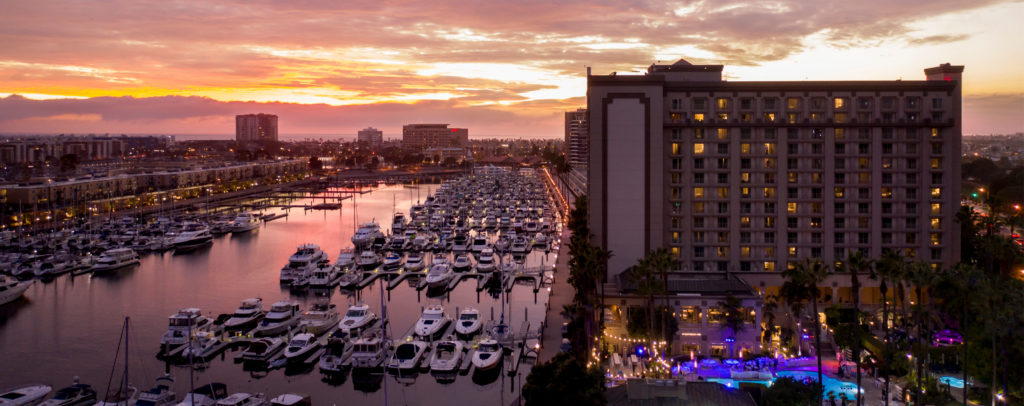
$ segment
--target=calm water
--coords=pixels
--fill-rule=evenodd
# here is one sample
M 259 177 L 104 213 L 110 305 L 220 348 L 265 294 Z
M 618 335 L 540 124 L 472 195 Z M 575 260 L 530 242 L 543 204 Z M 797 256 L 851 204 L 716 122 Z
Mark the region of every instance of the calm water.
M 189 389 L 189 368 L 169 366 L 155 357 L 169 316 L 182 307 L 197 307 L 210 316 L 233 312 L 243 298 L 263 297 L 265 308 L 284 297 L 299 300 L 305 309 L 317 299 L 312 295 L 298 296 L 278 283 L 279 270 L 299 243 L 316 242 L 334 261 L 340 249 L 350 245 L 354 221 L 365 222 L 375 218 L 383 228 L 389 228 L 393 208 L 407 213 L 418 197 L 423 200 L 436 185 L 420 185 L 418 190 L 392 185 L 357 197 L 344 203 L 341 211 L 309 211 L 292 209 L 288 217 L 268 222 L 257 232 L 242 236 L 225 235 L 216 239 L 211 247 L 187 255 L 157 254 L 144 255 L 140 266 L 97 277 L 64 275 L 51 282 L 34 284 L 26 293 L 25 298 L 0 308 L 0 389 L 28 383 L 44 383 L 59 388 L 69 385 L 75 375 L 102 393 L 106 390 L 125 315 L 131 318 L 129 372 L 131 383 L 145 390 L 167 369 L 176 379 L 176 391 L 180 399 Z M 380 388 L 353 385 L 353 376 L 332 384 L 324 383 L 314 364 L 309 371 L 247 372 L 232 360 L 239 353 L 230 351 L 210 362 L 209 368 L 194 373 L 197 385 L 212 381 L 227 383 L 229 392 L 264 392 L 270 397 L 287 392 L 311 394 L 315 404 L 386 404 L 393 405 L 468 404 L 509 404 L 518 394 L 519 383 L 505 377 L 475 383 L 473 375 L 459 376 L 454 383 L 440 384 L 428 373 L 399 381 L 389 374 Z M 466 279 L 447 295 L 432 298 L 405 283 L 384 294 L 391 322 L 390 336 L 404 335 L 415 323 L 423 306 L 440 303 L 454 317 L 455 308 L 469 305 L 480 309 L 484 318 L 500 314 L 501 302 L 486 291 L 477 293 L 474 279 Z M 533 293 L 532 286 L 518 285 L 510 292 L 506 316 L 511 318 L 511 325 L 518 328 L 526 314 L 534 329 L 543 319 L 548 290 Z M 380 315 L 380 281 L 364 289 L 360 297 Z M 343 311 L 355 298 L 334 288 L 329 299 Z M 545 254 L 533 253 L 527 263 L 539 264 Z M 523 362 L 519 369 L 524 381 L 530 366 Z

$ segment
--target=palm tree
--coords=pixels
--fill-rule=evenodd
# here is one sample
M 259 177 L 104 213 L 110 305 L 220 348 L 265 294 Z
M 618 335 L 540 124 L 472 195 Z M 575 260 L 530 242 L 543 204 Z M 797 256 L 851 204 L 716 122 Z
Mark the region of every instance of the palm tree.
M 652 260 L 650 252 L 644 257 L 639 259 L 637 263 L 631 270 L 631 276 L 632 282 L 637 284 L 638 293 L 647 297 L 647 307 L 648 319 L 647 332 L 649 349 L 653 351 L 654 345 L 654 296 L 662 292 L 664 288 L 659 279 L 656 270 L 651 264 Z
M 857 387 L 861 389 L 861 363 L 860 359 L 861 347 L 862 327 L 860 305 L 860 292 L 861 284 L 859 279 L 859 275 L 867 272 L 873 275 L 873 261 L 865 257 L 863 251 L 857 250 L 850 253 L 842 264 L 843 270 L 850 273 L 853 293 L 854 314 L 855 314 L 854 330 L 856 333 L 853 350 L 856 363 Z M 862 397 L 859 393 L 856 398 L 857 406 L 861 406 L 863 401 Z
M 812 260 L 808 258 L 783 271 L 782 275 L 785 281 L 780 290 L 785 295 L 796 300 L 810 300 L 812 308 L 813 323 L 815 331 L 815 354 L 817 361 L 817 381 L 819 388 L 819 404 L 821 399 L 823 385 L 822 374 L 821 343 L 821 331 L 820 318 L 818 314 L 818 299 L 819 295 L 818 286 L 830 275 L 830 267 L 817 259 Z
M 652 270 L 660 274 L 662 282 L 662 289 L 667 292 L 668 286 L 668 271 L 675 266 L 676 261 L 669 250 L 665 248 L 659 248 L 648 253 L 649 265 L 654 269 Z M 668 317 L 665 317 L 665 314 L 661 314 L 661 336 L 663 339 L 667 336 L 666 332 L 668 329 Z M 658 312 L 663 312 L 670 307 L 668 295 L 663 295 L 665 307 Z
M 730 343 L 730 358 L 735 358 L 734 349 L 735 339 L 738 332 L 742 331 L 744 327 L 744 317 L 742 309 L 742 305 L 741 300 L 729 294 L 724 301 L 718 302 L 718 306 L 723 310 L 725 321 L 722 327 L 729 330 L 729 336 L 732 340 Z
M 932 296 L 931 290 L 940 280 L 941 275 L 927 263 L 918 261 L 910 265 L 908 277 L 914 287 L 916 302 L 913 321 L 918 339 L 916 345 L 917 382 L 917 387 L 915 391 L 915 404 L 919 404 L 923 382 L 924 366 L 926 346 L 925 342 L 930 334 L 929 330 L 931 313 L 925 302 L 924 294 L 928 293 L 928 297 Z
M 887 296 L 889 284 L 901 279 L 901 275 L 906 265 L 904 258 L 899 255 L 897 251 L 888 249 L 883 252 L 881 260 L 875 263 L 875 272 L 874 277 L 881 279 L 879 288 L 882 295 L 883 308 L 882 317 L 882 322 L 885 333 L 885 339 L 884 343 L 886 360 L 885 387 L 884 393 L 888 393 L 889 389 L 890 379 L 889 369 L 893 361 L 891 357 L 891 335 L 889 303 Z M 890 396 L 886 396 L 884 405 L 888 405 Z

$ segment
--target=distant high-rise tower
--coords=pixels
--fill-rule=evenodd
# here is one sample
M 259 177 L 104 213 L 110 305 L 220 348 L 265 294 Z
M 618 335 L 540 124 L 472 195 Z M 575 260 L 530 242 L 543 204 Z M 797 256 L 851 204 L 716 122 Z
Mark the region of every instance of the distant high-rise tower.
M 572 168 L 586 169 L 588 166 L 589 155 L 588 151 L 589 143 L 589 138 L 588 111 L 584 107 L 577 110 L 565 112 L 565 145 L 568 162 Z
M 403 134 L 402 147 L 408 149 L 419 150 L 436 147 L 442 148 L 451 147 L 465 147 L 468 143 L 468 129 L 464 128 L 448 128 L 448 124 L 411 124 L 403 126 Z
M 383 141 L 383 132 L 379 130 L 372 127 L 368 127 L 357 132 L 357 142 L 365 143 L 371 146 L 376 147 L 381 145 Z
M 278 119 L 277 115 L 259 113 L 259 114 L 236 115 L 236 141 L 240 142 L 263 141 L 278 141 Z

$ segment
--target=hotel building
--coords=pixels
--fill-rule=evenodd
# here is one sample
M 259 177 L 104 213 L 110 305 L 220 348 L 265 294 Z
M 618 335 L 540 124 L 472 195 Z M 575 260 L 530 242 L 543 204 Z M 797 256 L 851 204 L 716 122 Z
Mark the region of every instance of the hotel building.
M 277 115 L 259 113 L 259 114 L 236 115 L 236 141 L 241 143 L 250 142 L 273 141 L 278 141 L 278 119 Z
M 428 148 L 464 147 L 468 146 L 468 129 L 464 128 L 448 128 L 448 124 L 408 124 L 403 127 L 403 133 L 402 144 L 403 148 L 418 151 Z
M 366 144 L 372 147 L 376 147 L 380 146 L 383 142 L 383 132 L 379 130 L 372 127 L 367 127 L 357 132 L 357 142 Z
M 589 127 L 587 117 L 587 109 L 581 108 L 574 111 L 565 112 L 565 137 L 564 141 L 567 154 L 567 161 L 572 168 L 585 170 L 589 164 L 589 156 L 588 152 L 589 142 Z
M 807 257 L 835 266 L 854 249 L 878 259 L 886 249 L 896 250 L 906 258 L 948 268 L 960 260 L 959 227 L 955 220 L 960 198 L 961 108 L 961 66 L 946 64 L 924 70 L 926 80 L 866 81 L 723 81 L 721 65 L 694 65 L 682 60 L 670 65 L 651 65 L 645 75 L 588 75 L 590 224 L 595 243 L 615 253 L 608 265 L 609 282 L 622 280 L 624 272 L 648 251 L 662 247 L 670 249 L 681 265 L 672 273 L 675 278 L 742 280 L 760 294 L 775 293 L 782 282 L 781 271 Z M 851 301 L 849 276 L 835 275 L 821 285 L 833 303 Z M 861 296 L 865 303 L 878 302 L 877 281 L 865 280 Z

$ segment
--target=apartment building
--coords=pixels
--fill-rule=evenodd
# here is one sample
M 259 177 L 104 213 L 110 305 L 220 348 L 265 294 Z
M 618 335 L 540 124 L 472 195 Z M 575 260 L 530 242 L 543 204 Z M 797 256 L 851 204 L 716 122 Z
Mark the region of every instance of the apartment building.
M 372 147 L 379 147 L 383 142 L 383 133 L 381 130 L 371 127 L 367 127 L 357 132 L 357 142 L 366 144 Z
M 448 124 L 408 124 L 403 127 L 402 147 L 406 149 L 418 151 L 428 148 L 441 147 L 439 148 L 456 147 L 464 147 L 468 146 L 468 129 L 464 128 L 448 128 Z
M 961 108 L 961 67 L 947 64 L 925 69 L 925 80 L 870 81 L 722 81 L 723 65 L 694 65 L 682 60 L 670 65 L 651 65 L 645 75 L 588 75 L 590 226 L 597 244 L 615 252 L 607 271 L 612 282 L 649 250 L 666 246 L 680 262 L 676 277 L 715 278 L 737 275 L 761 293 L 774 293 L 782 283 L 781 271 L 806 258 L 817 258 L 828 264 L 836 264 L 857 249 L 876 259 L 887 249 L 894 249 L 908 259 L 947 268 L 960 261 L 959 228 L 955 221 L 960 199 Z M 833 303 L 852 299 L 848 276 L 837 275 L 826 281 Z M 867 281 L 861 297 L 867 304 L 878 298 L 877 288 Z
M 589 140 L 589 127 L 587 119 L 587 109 L 581 108 L 574 111 L 565 112 L 565 137 L 564 142 L 567 155 L 567 160 L 572 168 L 585 170 L 589 164 L 589 156 L 588 152 Z
M 278 116 L 271 114 L 265 114 L 262 113 L 258 114 L 236 115 L 236 141 L 242 143 L 249 142 L 278 141 Z

